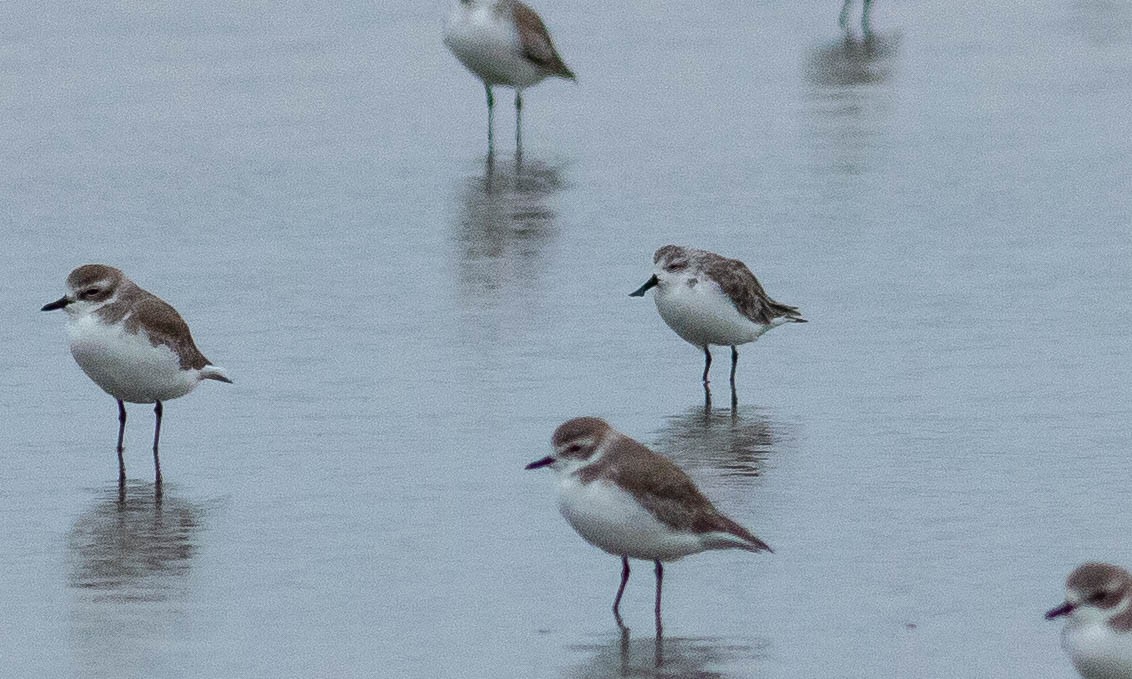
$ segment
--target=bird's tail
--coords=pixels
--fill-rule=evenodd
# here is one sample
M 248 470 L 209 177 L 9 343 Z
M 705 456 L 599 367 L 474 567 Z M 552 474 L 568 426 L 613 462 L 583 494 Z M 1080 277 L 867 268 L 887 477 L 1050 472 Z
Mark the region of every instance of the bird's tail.
M 773 311 L 773 315 L 781 322 L 791 322 L 804 323 L 808 321 L 802 317 L 798 308 L 793 306 L 771 301 L 770 306 Z
M 200 375 L 201 379 L 209 379 L 227 383 L 232 383 L 232 380 L 228 376 L 224 368 L 209 364 L 200 369 Z
M 725 516 L 719 515 L 715 518 L 715 530 L 705 535 L 705 545 L 711 549 L 721 549 L 738 548 L 753 552 L 773 552 L 771 547 L 742 526 Z

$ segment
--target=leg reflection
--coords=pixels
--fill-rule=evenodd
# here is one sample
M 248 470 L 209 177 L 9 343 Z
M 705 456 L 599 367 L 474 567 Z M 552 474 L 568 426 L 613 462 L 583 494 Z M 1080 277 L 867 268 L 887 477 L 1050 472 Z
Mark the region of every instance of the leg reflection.
M 630 660 L 631 656 L 630 649 L 630 632 L 627 627 L 621 626 L 620 631 L 620 676 L 631 676 L 630 665 Z
M 521 164 L 522 154 L 522 124 L 521 120 L 522 112 L 522 104 L 521 89 L 517 88 L 515 92 L 516 129 L 516 160 L 517 164 Z

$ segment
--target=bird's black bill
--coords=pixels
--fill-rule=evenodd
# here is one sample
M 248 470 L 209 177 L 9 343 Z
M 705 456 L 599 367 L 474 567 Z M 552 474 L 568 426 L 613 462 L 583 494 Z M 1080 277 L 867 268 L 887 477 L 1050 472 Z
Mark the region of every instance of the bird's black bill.
M 1046 619 L 1051 620 L 1071 613 L 1076 606 L 1067 602 L 1060 606 L 1050 610 L 1045 615 Z
M 57 300 L 42 306 L 41 311 L 50 311 L 65 308 L 71 301 L 65 296 Z
M 541 459 L 531 463 L 525 466 L 525 470 L 531 470 L 540 468 L 548 466 L 554 463 L 555 459 L 553 456 L 548 456 Z
M 656 275 L 654 274 L 641 287 L 630 294 L 631 297 L 641 297 L 651 288 L 658 285 L 659 281 Z

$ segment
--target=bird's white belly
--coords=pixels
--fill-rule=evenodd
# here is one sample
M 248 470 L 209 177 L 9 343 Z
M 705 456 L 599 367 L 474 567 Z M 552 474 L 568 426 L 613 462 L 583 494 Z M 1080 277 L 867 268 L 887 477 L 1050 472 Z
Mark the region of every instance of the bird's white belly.
M 1068 624 L 1063 631 L 1063 646 L 1069 654 L 1074 665 L 1085 679 L 1132 679 L 1132 636 L 1127 633 L 1119 634 L 1102 624 L 1093 623 L 1078 625 Z
M 587 541 L 610 554 L 648 560 L 670 561 L 703 550 L 702 540 L 693 533 L 674 531 L 656 519 L 629 494 L 612 483 L 598 480 L 584 485 L 572 474 L 561 481 L 558 502 L 560 511 L 569 524 Z
M 176 354 L 165 346 L 154 346 L 142 334 L 130 334 L 120 325 L 106 325 L 89 316 L 71 322 L 68 327 L 71 337 L 71 351 L 76 361 L 85 373 L 106 392 L 120 400 L 136 403 L 149 403 L 177 398 L 190 392 L 199 382 L 199 370 L 181 370 Z
M 485 6 L 477 6 L 469 10 L 459 7 L 454 11 L 445 28 L 444 42 L 458 59 L 471 71 L 487 84 L 511 86 L 522 89 L 545 79 L 546 73 L 523 56 L 517 31 L 509 21 L 497 20 L 492 9 Z
M 659 314 L 669 327 L 686 341 L 696 346 L 719 345 L 729 346 L 743 344 L 754 340 L 773 326 L 755 323 L 741 314 L 730 299 L 715 284 L 701 279 L 695 286 L 683 284 L 659 287 L 654 297 Z

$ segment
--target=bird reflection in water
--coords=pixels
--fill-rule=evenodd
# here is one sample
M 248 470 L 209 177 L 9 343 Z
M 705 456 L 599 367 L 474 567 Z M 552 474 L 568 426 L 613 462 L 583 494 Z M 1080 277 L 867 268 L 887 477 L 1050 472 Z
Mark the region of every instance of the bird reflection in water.
M 188 571 L 197 548 L 197 539 L 203 516 L 202 509 L 165 491 L 162 495 L 146 492 L 149 484 L 129 482 L 113 491 L 106 492 L 92 508 L 78 518 L 69 536 L 69 548 L 73 561 L 70 576 L 70 586 L 86 590 L 111 600 L 160 600 L 178 588 Z
M 590 655 L 589 659 L 582 664 L 566 668 L 564 676 L 573 679 L 586 679 L 603 677 L 702 678 L 723 678 L 731 676 L 748 676 L 753 662 L 765 657 L 766 641 L 730 640 L 719 638 L 643 637 L 633 640 L 628 629 L 622 629 L 617 640 L 611 643 L 574 645 L 570 650 Z M 728 672 L 727 667 L 741 668 L 742 671 Z
M 870 32 L 858 39 L 850 34 L 815 49 L 809 57 L 806 68 L 807 80 L 812 84 L 825 89 L 833 89 L 881 83 L 889 79 L 891 72 L 891 59 L 898 51 L 899 37 L 889 37 Z
M 459 244 L 459 290 L 474 297 L 471 302 L 478 306 L 496 299 L 499 292 L 513 286 L 525 294 L 537 293 L 542 267 L 542 252 L 554 236 L 556 229 L 556 214 L 549 204 L 563 186 L 559 168 L 540 161 L 513 164 L 490 163 L 483 175 L 467 179 L 459 199 L 456 234 Z
M 654 440 L 656 449 L 675 461 L 680 467 L 691 472 L 702 470 L 728 477 L 760 477 L 762 465 L 779 441 L 789 434 L 786 425 L 773 422 L 766 413 L 755 407 L 716 412 L 700 410 L 697 406 L 680 415 L 670 416 Z
M 73 637 L 79 662 L 95 676 L 146 676 L 159 655 L 154 651 L 167 641 L 170 629 L 180 619 L 193 559 L 199 549 L 205 509 L 179 497 L 167 483 L 163 494 L 154 494 L 152 484 L 129 482 L 101 493 L 92 507 L 78 517 L 68 536 L 68 583 L 76 595 L 72 605 Z
M 820 190 L 834 193 L 829 198 L 846 204 L 845 215 L 846 220 L 859 219 L 857 202 L 850 200 L 859 192 L 861 179 L 878 166 L 888 162 L 886 151 L 892 145 L 888 126 L 889 112 L 895 106 L 893 90 L 889 85 L 899 45 L 899 38 L 871 33 L 859 40 L 850 35 L 815 48 L 808 57 L 805 70 L 810 89 L 808 118 L 817 163 L 814 169 L 820 174 L 828 173 L 844 181 L 823 181 L 818 184 Z M 848 196 L 839 194 L 841 190 L 849 191 Z

